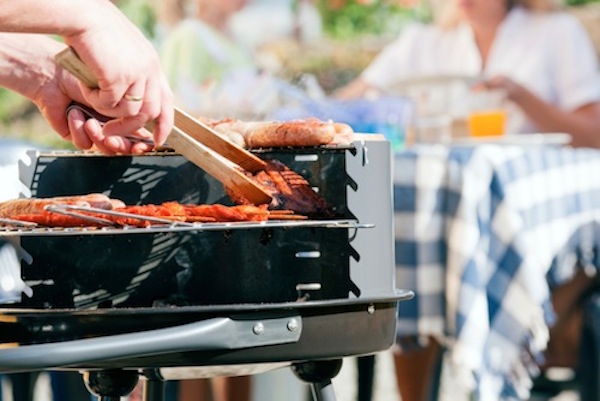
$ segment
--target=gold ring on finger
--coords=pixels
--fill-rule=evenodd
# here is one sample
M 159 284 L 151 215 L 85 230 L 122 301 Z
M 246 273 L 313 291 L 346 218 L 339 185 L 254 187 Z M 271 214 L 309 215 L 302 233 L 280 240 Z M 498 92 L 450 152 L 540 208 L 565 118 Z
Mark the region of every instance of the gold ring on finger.
M 126 94 L 125 96 L 124 94 L 124 99 L 127 101 L 133 101 L 135 102 L 144 100 L 142 96 L 138 96 Z

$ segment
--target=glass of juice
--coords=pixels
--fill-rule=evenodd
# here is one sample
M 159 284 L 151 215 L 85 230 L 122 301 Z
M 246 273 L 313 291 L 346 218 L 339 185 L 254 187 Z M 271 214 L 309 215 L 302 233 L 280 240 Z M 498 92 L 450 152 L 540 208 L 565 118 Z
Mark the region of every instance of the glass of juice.
M 504 135 L 506 126 L 506 111 L 504 107 L 505 94 L 501 91 L 495 90 L 480 90 L 470 94 L 470 105 L 467 120 L 468 130 L 470 135 L 475 137 L 494 136 L 500 136 Z

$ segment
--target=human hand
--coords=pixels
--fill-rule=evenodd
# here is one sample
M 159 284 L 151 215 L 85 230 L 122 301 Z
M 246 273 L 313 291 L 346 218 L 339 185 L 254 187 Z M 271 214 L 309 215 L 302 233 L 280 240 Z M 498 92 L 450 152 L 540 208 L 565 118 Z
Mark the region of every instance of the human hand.
M 152 138 L 152 134 L 143 129 L 136 130 L 133 134 L 125 135 L 106 135 L 103 128 L 104 122 L 94 118 L 89 118 L 79 110 L 70 110 L 67 116 L 66 110 L 73 101 L 86 103 L 78 81 L 75 77 L 66 71 L 55 66 L 56 73 L 51 75 L 37 87 L 31 99 L 37 106 L 50 125 L 65 139 L 71 141 L 77 148 L 86 150 L 93 147 L 106 155 L 123 154 L 140 154 L 151 150 L 155 147 L 150 142 L 145 140 Z M 55 53 L 50 52 L 50 57 Z
M 79 88 L 86 103 L 99 112 L 114 119 L 104 125 L 100 131 L 93 120 L 84 123 L 76 113 L 71 117 L 71 128 L 79 131 L 83 128 L 91 136 L 107 145 L 107 140 L 118 149 L 126 148 L 132 145 L 123 137 L 137 132 L 149 122 L 154 122 L 154 142 L 158 146 L 164 143 L 173 126 L 173 97 L 160 66 L 160 61 L 154 49 L 137 28 L 133 25 L 109 2 L 102 2 L 106 6 L 100 8 L 99 13 L 86 28 L 65 36 L 65 42 L 72 47 L 97 78 L 98 88 L 90 88 L 80 83 Z M 135 150 L 142 145 L 133 145 Z
M 504 92 L 506 99 L 510 100 L 517 103 L 522 96 L 526 89 L 521 85 L 510 78 L 502 75 L 498 75 L 486 80 L 480 82 L 473 86 L 476 91 L 480 86 L 482 89 L 495 90 L 500 90 Z
M 119 153 L 136 154 L 140 154 L 154 149 L 154 143 L 152 137 L 152 133 L 143 128 L 137 131 L 135 135 L 120 136 L 120 135 L 105 137 L 103 134 L 103 127 L 110 119 L 81 104 L 72 103 L 67 110 L 68 124 L 70 133 L 72 133 L 73 143 L 83 143 L 80 148 L 84 146 L 93 145 L 99 150 L 106 154 Z

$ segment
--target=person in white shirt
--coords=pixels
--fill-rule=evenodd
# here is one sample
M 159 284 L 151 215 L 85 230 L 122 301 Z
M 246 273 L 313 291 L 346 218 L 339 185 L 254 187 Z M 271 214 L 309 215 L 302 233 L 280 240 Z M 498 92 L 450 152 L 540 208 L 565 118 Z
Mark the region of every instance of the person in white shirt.
M 572 146 L 600 147 L 600 81 L 598 61 L 593 45 L 583 26 L 573 17 L 557 9 L 550 0 L 452 0 L 446 2 L 447 9 L 442 12 L 436 24 L 428 25 L 417 24 L 406 28 L 398 39 L 383 50 L 356 80 L 336 92 L 337 98 L 352 98 L 364 96 L 369 91 L 383 91 L 404 80 L 428 76 L 469 76 L 478 78 L 485 87 L 504 89 L 511 104 L 509 133 L 564 132 L 572 134 Z
M 439 10 L 435 24 L 428 25 L 418 24 L 406 28 L 397 40 L 387 46 L 359 76 L 334 94 L 337 98 L 348 99 L 369 96 L 371 91 L 381 95 L 404 81 L 433 76 L 476 77 L 482 86 L 504 90 L 512 107 L 510 117 L 514 133 L 551 132 L 564 132 L 572 134 L 572 146 L 600 148 L 600 80 L 598 60 L 592 43 L 582 25 L 573 17 L 562 11 L 550 0 L 445 0 L 446 9 Z M 553 301 L 558 323 L 552 328 L 546 359 L 548 366 L 572 366 L 577 363 L 580 316 L 576 299 L 593 285 L 593 280 L 578 272 L 572 281 L 553 291 Z M 396 376 L 402 401 L 418 401 L 427 399 L 439 346 L 432 338 L 427 345 L 410 352 L 395 353 Z

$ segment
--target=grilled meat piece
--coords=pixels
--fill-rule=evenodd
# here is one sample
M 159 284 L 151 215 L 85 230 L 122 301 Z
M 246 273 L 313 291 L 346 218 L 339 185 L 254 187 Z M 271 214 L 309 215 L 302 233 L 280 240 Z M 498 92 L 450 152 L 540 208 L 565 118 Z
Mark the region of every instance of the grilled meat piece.
M 313 190 L 307 180 L 281 162 L 276 160 L 269 160 L 265 169 L 253 175 L 247 171 L 246 174 L 263 188 L 274 198 L 268 208 L 272 210 L 277 210 L 281 209 L 292 210 L 297 213 L 311 217 L 323 218 L 333 216 L 333 211 L 328 203 Z M 226 187 L 227 195 L 236 203 L 242 205 L 247 205 L 251 203 L 242 195 Z
M 218 132 L 241 146 L 250 148 L 279 147 L 296 147 L 317 146 L 335 143 L 348 143 L 352 141 L 353 131 L 349 125 L 341 123 L 325 122 L 312 117 L 304 120 L 282 121 L 246 121 L 231 119 L 227 119 L 216 121 L 209 121 L 208 124 Z
M 175 202 L 166 202 L 160 205 L 151 205 L 129 206 L 115 210 L 117 211 L 145 216 L 166 218 L 178 221 L 195 222 L 219 222 L 254 221 L 266 221 L 269 217 L 269 212 L 264 206 L 227 206 L 219 204 L 206 205 L 182 204 Z M 116 220 L 117 223 L 124 225 L 120 220 Z M 128 224 L 133 225 L 130 221 Z
M 92 226 L 97 227 L 105 226 L 105 225 L 89 221 L 84 218 L 80 218 L 76 217 L 59 214 L 48 211 L 43 211 L 39 213 L 25 214 L 11 217 L 12 219 L 26 222 L 35 223 L 41 226 L 48 227 L 59 227 L 63 228 L 78 227 L 88 227 Z
M 0 218 L 11 218 L 18 215 L 29 215 L 43 212 L 47 206 L 52 205 L 62 204 L 84 206 L 108 210 L 125 205 L 120 200 L 112 199 L 102 194 L 90 194 L 86 195 L 70 196 L 47 198 L 27 198 L 10 200 L 0 203 Z
M 55 211 L 45 210 L 33 213 L 10 216 L 10 219 L 34 223 L 46 227 L 87 227 L 120 226 L 148 227 L 156 223 L 144 218 L 149 217 L 165 219 L 175 222 L 199 222 L 203 223 L 218 222 L 231 222 L 281 220 L 301 220 L 307 217 L 299 215 L 290 210 L 274 212 L 268 211 L 266 205 L 257 206 L 249 205 L 227 206 L 219 204 L 206 205 L 182 204 L 175 202 L 166 202 L 159 205 L 150 204 L 146 205 L 132 205 L 115 208 L 114 212 L 127 213 L 127 216 L 108 214 L 101 212 L 84 210 L 68 211 L 72 215 L 66 215 Z M 84 218 L 87 216 L 101 220 L 91 220 Z

